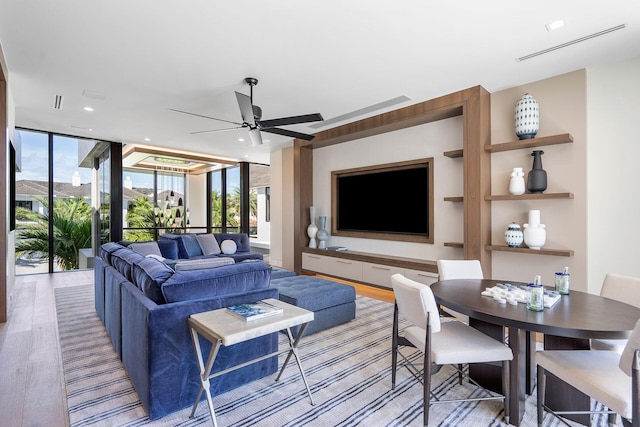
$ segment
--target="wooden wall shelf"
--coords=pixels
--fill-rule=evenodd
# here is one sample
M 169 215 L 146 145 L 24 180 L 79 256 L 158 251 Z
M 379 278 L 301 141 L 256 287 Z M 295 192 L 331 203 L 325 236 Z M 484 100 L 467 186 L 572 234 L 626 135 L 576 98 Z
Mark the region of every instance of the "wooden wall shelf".
M 487 145 L 484 149 L 489 152 L 498 152 L 543 146 L 571 143 L 573 142 L 573 137 L 568 133 L 565 134 L 555 135 L 524 140 L 519 140 L 510 142 Z
M 485 201 L 496 201 L 519 200 L 529 200 L 552 199 L 573 199 L 575 194 L 567 192 L 565 193 L 553 193 L 531 194 L 526 193 L 521 195 L 493 195 L 485 196 Z
M 447 196 L 449 197 L 444 197 L 444 201 L 447 202 L 463 202 L 464 200 L 465 199 L 461 196 Z
M 539 250 L 532 249 L 525 247 L 518 247 L 516 248 L 503 245 L 489 245 L 484 248 L 490 251 L 497 251 L 510 252 L 532 254 L 545 255 L 558 256 L 571 257 L 575 254 L 573 250 L 563 249 L 553 249 L 543 248 Z
M 444 245 L 445 247 L 462 248 L 460 249 L 464 248 L 464 243 L 460 242 L 444 242 L 443 246 Z
M 459 158 L 463 157 L 463 150 L 461 149 L 457 149 L 459 150 L 454 150 L 445 152 L 442 154 L 446 157 L 453 158 Z

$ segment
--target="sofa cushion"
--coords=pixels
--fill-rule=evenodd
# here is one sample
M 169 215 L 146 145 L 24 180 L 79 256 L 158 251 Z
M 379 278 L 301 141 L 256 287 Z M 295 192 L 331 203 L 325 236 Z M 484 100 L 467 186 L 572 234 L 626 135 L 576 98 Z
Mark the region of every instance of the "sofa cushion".
M 113 242 L 109 242 L 100 246 L 99 253 L 98 252 L 99 257 L 103 259 L 108 265 L 111 265 L 111 254 L 120 249 L 125 248 L 121 244 Z
M 214 233 L 216 239 L 220 245 L 224 240 L 232 240 L 236 243 L 238 252 L 246 252 L 250 251 L 250 242 L 247 233 Z
M 177 241 L 173 240 L 166 239 L 157 240 L 158 246 L 163 257 L 167 259 L 179 259 L 179 252 L 178 245 Z
M 123 248 L 116 251 L 111 254 L 111 265 L 123 276 L 128 280 L 133 282 L 132 277 L 132 265 L 133 265 L 145 259 L 146 257 L 128 248 Z
M 270 279 L 270 267 L 263 262 L 243 263 L 223 266 L 209 269 L 178 271 L 162 285 L 162 292 L 167 303 L 200 299 L 213 297 L 221 295 L 236 294 L 258 289 L 268 288 Z
M 181 260 L 176 263 L 174 269 L 178 271 L 194 270 L 219 267 L 226 265 L 234 264 L 235 262 L 234 258 L 222 257 L 213 257 L 211 258 L 204 258 Z
M 128 247 L 140 254 L 145 256 L 149 255 L 153 255 L 162 256 L 162 255 L 157 242 L 153 241 L 147 242 L 132 242 Z
M 201 249 L 203 255 L 216 255 L 221 253 L 221 249 L 214 235 L 212 234 L 197 234 L 196 238 Z
M 136 285 L 139 289 L 143 291 L 146 296 L 157 304 L 161 304 L 165 303 L 161 288 L 161 285 L 174 274 L 174 271 L 162 262 L 154 258 L 146 258 L 132 266 L 132 272 L 133 280 L 130 281 Z

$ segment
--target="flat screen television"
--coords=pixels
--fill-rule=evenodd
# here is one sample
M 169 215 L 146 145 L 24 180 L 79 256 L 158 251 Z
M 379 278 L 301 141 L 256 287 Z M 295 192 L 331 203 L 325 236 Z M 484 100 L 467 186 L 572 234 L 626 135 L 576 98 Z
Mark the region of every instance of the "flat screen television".
M 433 243 L 433 158 L 386 164 L 332 172 L 332 235 L 339 236 Z

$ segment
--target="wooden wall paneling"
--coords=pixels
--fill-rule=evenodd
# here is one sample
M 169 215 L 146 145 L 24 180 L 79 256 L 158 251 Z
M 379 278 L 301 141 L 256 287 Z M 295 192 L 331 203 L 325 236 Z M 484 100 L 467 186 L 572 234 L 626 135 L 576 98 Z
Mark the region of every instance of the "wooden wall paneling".
M 490 143 L 490 95 L 483 87 L 477 87 L 469 91 L 464 106 L 463 122 L 464 126 L 463 136 L 464 187 L 464 259 L 480 259 L 485 276 L 491 278 L 491 253 L 485 250 L 485 246 L 491 243 L 491 203 L 484 199 L 485 194 L 490 194 L 491 186 L 490 176 L 491 170 L 491 157 L 484 149 L 485 145 Z
M 0 143 L 3 148 L 0 152 L 0 162 L 3 166 L 0 176 L 0 186 L 5 190 L 0 198 L 0 261 L 0 302 L 0 323 L 6 322 L 8 309 L 7 300 L 7 246 L 8 224 L 8 207 L 7 203 L 8 193 L 8 171 L 12 169 L 8 166 L 9 141 L 7 140 L 8 134 L 7 87 L 8 73 L 6 64 L 1 46 L 0 47 L 0 135 Z
M 310 223 L 310 217 L 309 208 L 313 203 L 313 155 L 311 147 L 305 144 L 308 141 L 300 140 L 294 140 L 294 271 L 299 275 L 302 270 L 302 254 L 301 249 L 307 246 L 308 240 L 306 230 Z
M 485 195 L 490 194 L 490 156 L 483 148 L 490 143 L 490 94 L 480 86 L 476 86 L 416 104 L 316 133 L 312 141 L 294 140 L 294 147 L 295 210 L 294 227 L 297 234 L 294 261 L 297 273 L 301 268 L 301 250 L 306 244 L 306 228 L 309 223 L 307 209 L 313 202 L 313 149 L 320 148 L 453 117 L 463 116 L 464 186 L 464 259 L 479 259 L 488 278 L 491 274 L 491 252 L 485 250 L 485 246 L 490 244 L 491 220 L 491 205 L 489 201 L 484 200 Z

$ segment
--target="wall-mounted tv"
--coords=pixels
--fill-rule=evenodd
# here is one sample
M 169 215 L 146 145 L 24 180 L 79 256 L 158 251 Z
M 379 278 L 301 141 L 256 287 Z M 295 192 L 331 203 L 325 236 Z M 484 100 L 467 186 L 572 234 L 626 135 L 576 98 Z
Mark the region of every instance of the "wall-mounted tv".
M 433 158 L 416 160 L 371 166 L 332 172 L 332 234 L 337 236 L 433 243 Z

